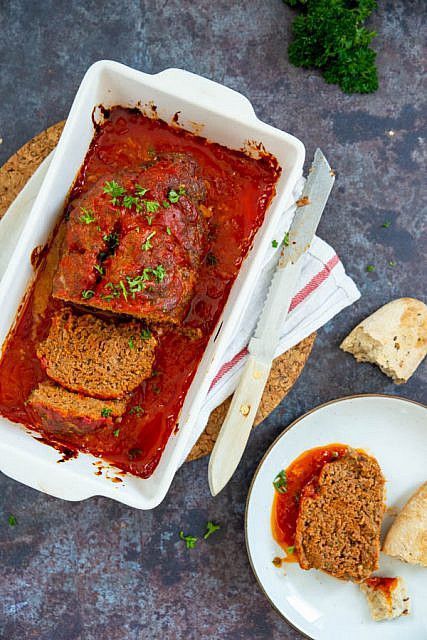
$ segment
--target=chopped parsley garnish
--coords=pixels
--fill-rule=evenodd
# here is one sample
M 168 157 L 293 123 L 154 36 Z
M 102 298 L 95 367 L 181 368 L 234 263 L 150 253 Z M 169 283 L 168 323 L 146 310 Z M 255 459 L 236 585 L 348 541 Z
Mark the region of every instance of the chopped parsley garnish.
M 394 261 L 389 261 L 389 263 L 388 263 L 390 267 L 394 267 L 398 264 Z
M 165 199 L 162 203 L 162 205 L 164 208 L 168 208 L 170 207 L 170 203 L 166 200 Z
M 289 232 L 286 232 L 283 239 L 282 244 L 285 246 L 289 246 L 290 242 L 289 237 Z
M 292 555 L 294 553 L 295 547 L 296 546 L 290 546 L 286 548 L 286 551 L 287 555 Z
M 169 226 L 167 226 L 166 229 L 167 234 L 170 235 L 171 235 L 171 230 Z
M 95 266 L 94 264 L 94 268 L 100 275 L 104 275 L 104 268 L 100 265 L 96 264 Z
M 10 514 L 8 518 L 8 522 L 10 526 L 15 526 L 17 524 L 17 520 L 15 516 L 12 514 Z
M 171 189 L 168 194 L 168 200 L 172 203 L 176 203 L 178 202 L 180 197 L 179 193 L 172 189 Z
M 125 189 L 116 182 L 115 180 L 105 182 L 104 188 L 103 192 L 111 196 L 111 200 L 114 206 L 119 203 L 119 198 L 125 194 Z
M 81 214 L 80 219 L 83 223 L 88 224 L 89 224 L 95 221 L 95 212 L 91 209 L 83 207 L 81 207 L 82 215 Z
M 160 206 L 160 204 L 156 201 L 144 200 L 144 202 L 146 209 L 148 213 L 156 213 L 158 210 Z
M 117 429 L 113 431 L 113 435 L 114 437 L 118 437 L 120 432 L 120 429 Z
M 195 547 L 197 542 L 198 538 L 190 535 L 185 536 L 183 531 L 179 531 L 179 536 L 181 540 L 185 541 L 187 549 L 191 549 Z
M 148 236 L 145 241 L 142 245 L 142 250 L 147 251 L 152 248 L 152 245 L 150 241 L 154 236 L 156 233 L 156 231 L 152 231 Z
M 119 236 L 117 232 L 113 232 L 109 234 L 105 234 L 103 237 L 103 241 L 109 246 L 110 250 L 114 250 L 118 245 L 119 241 Z
M 149 216 L 147 215 L 146 217 L 148 225 L 152 226 L 151 225 L 153 220 L 153 216 Z
M 92 298 L 95 294 L 96 293 L 92 290 L 82 290 L 81 295 L 83 299 L 87 300 Z
M 112 409 L 104 407 L 101 411 L 101 416 L 106 418 L 111 416 L 113 411 Z
M 138 184 L 136 184 L 135 189 L 136 194 L 141 197 L 145 195 L 149 190 L 150 189 L 147 189 Z
M 163 266 L 162 265 L 158 265 L 156 268 L 151 270 L 153 274 L 159 282 L 162 282 L 166 274 L 166 272 Z
M 125 195 L 123 198 L 123 206 L 127 208 L 130 208 L 135 205 L 135 206 L 140 208 L 140 205 L 139 198 L 136 197 L 131 195 Z
M 212 521 L 208 521 L 206 525 L 206 529 L 207 529 L 203 537 L 204 539 L 208 539 L 214 532 L 220 529 L 220 525 L 215 525 Z
M 129 410 L 129 414 L 134 415 L 134 414 L 138 416 L 142 415 L 144 413 L 144 409 L 139 405 L 135 405 Z
M 278 246 L 278 241 L 274 239 L 273 241 L 272 239 L 272 244 L 271 242 L 273 248 L 277 248 Z
M 135 347 L 134 337 L 132 336 L 131 336 L 128 341 L 130 349 L 132 349 L 132 351 Z
M 120 280 L 119 283 L 121 289 L 124 297 L 127 302 L 127 291 L 125 286 L 122 280 Z
M 375 271 L 375 266 L 371 264 L 369 264 L 368 266 L 367 264 L 366 270 L 367 272 L 371 272 Z
M 286 471 L 282 469 L 276 476 L 273 482 L 274 487 L 278 493 L 286 493 L 287 491 L 287 480 Z
M 381 224 L 382 228 L 389 228 L 391 225 L 391 221 L 385 221 L 382 225 Z
M 152 335 L 150 330 L 146 328 L 143 328 L 141 332 L 141 337 L 143 340 L 147 340 L 151 338 L 151 334 Z
M 144 275 L 140 275 L 134 277 L 126 276 L 128 286 L 130 293 L 134 295 L 135 293 L 143 291 L 147 285 L 145 283 L 148 278 Z

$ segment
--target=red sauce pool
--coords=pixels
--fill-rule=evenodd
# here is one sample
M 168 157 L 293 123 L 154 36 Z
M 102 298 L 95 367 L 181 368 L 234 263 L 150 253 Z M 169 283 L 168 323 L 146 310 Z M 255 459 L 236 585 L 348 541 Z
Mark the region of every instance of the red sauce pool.
M 316 482 L 324 465 L 330 461 L 338 459 L 347 453 L 348 449 L 347 445 L 333 443 L 328 445 L 307 450 L 292 462 L 286 470 L 287 488 L 286 492 L 282 493 L 275 491 L 271 515 L 271 525 L 273 537 L 287 553 L 285 561 L 297 561 L 296 552 L 289 553 L 289 547 L 294 548 L 296 527 L 299 508 L 299 503 L 302 492 L 309 490 Z
M 210 336 L 222 311 L 241 264 L 251 246 L 255 233 L 263 222 L 266 210 L 275 192 L 275 187 L 280 171 L 274 158 L 267 157 L 255 160 L 155 119 L 150 119 L 134 111 L 115 106 L 95 135 L 69 199 L 83 192 L 100 177 L 111 171 L 136 168 L 160 152 L 185 152 L 191 154 L 198 162 L 207 187 L 207 197 L 204 205 L 213 211 L 209 221 L 209 253 L 217 258 L 205 261 L 201 266 L 194 296 L 183 325 L 202 329 L 203 337 L 192 341 L 172 329 L 161 337 L 156 359 L 154 375 L 137 389 L 130 401 L 127 412 L 121 420 L 89 435 L 63 434 L 59 435 L 46 432 L 26 403 L 29 394 L 46 376 L 36 356 L 36 347 L 48 334 L 52 314 L 64 305 L 50 296 L 52 273 L 49 257 L 44 259 L 15 328 L 9 338 L 0 363 L 0 413 L 8 419 L 31 427 L 42 433 L 44 441 L 76 451 L 85 451 L 104 458 L 120 468 L 141 477 L 149 477 L 157 465 L 170 435 L 175 428 L 184 399 Z

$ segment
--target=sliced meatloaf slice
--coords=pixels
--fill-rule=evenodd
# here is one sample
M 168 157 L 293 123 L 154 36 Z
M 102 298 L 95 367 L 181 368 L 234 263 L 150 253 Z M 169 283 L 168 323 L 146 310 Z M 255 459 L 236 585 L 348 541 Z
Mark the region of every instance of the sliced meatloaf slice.
M 76 315 L 66 307 L 53 317 L 48 338 L 37 348 L 37 355 L 50 378 L 72 391 L 99 398 L 120 398 L 139 386 L 144 379 L 150 377 L 155 357 L 156 338 L 138 321 L 119 322 L 99 318 L 91 314 Z
M 88 434 L 98 429 L 113 425 L 113 421 L 124 413 L 126 406 L 126 400 L 102 400 L 71 392 L 52 382 L 48 381 L 40 384 L 33 391 L 29 397 L 27 403 L 34 413 L 36 418 L 35 423 L 39 423 L 43 429 L 52 433 L 69 433 Z
M 376 460 L 364 453 L 349 449 L 349 453 L 338 459 L 325 464 L 321 471 L 317 481 L 308 484 L 302 492 L 297 520 L 295 546 L 300 566 L 304 569 L 316 568 L 324 571 L 338 578 L 360 582 L 371 575 L 373 571 L 377 569 L 380 549 L 380 530 L 385 507 L 384 500 L 384 478 Z
M 207 223 L 198 206 L 205 196 L 204 182 L 198 175 L 198 164 L 187 154 L 167 154 L 139 172 L 123 172 L 99 180 L 87 191 L 71 203 L 64 240 L 62 244 L 60 260 L 53 284 L 53 295 L 60 299 L 153 321 L 179 323 L 185 314 L 194 290 L 197 270 L 207 250 Z

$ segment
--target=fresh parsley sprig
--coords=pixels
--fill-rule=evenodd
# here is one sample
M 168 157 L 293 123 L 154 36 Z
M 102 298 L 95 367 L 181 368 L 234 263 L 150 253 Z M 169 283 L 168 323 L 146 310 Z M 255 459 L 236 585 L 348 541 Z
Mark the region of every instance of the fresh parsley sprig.
M 288 5 L 298 8 L 301 12 L 295 19 L 292 25 L 293 39 L 288 49 L 289 61 L 297 67 L 316 68 L 320 70 L 326 82 L 339 85 L 345 93 L 372 93 L 378 89 L 378 78 L 375 64 L 376 52 L 369 46 L 376 33 L 362 26 L 377 5 L 375 0 L 284 0 Z
M 104 190 L 103 188 L 104 193 L 110 195 L 112 204 L 115 205 L 119 204 L 119 200 L 125 193 L 125 189 L 116 182 L 117 181 L 111 180 L 113 181 L 106 181 L 104 185 Z
M 208 521 L 206 525 L 206 529 L 207 529 L 203 537 L 204 539 L 208 539 L 213 533 L 220 529 L 220 525 L 215 525 L 212 521 Z
M 281 470 L 276 476 L 273 481 L 273 485 L 275 489 L 277 492 L 282 494 L 287 492 L 287 475 L 285 470 Z
M 195 547 L 198 540 L 198 538 L 190 535 L 185 536 L 182 530 L 179 532 L 179 536 L 181 540 L 185 541 L 187 549 L 191 549 Z

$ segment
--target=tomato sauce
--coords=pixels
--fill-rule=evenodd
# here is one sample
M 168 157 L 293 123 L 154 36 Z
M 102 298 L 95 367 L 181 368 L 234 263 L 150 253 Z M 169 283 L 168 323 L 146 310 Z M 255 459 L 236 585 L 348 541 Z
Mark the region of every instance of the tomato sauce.
M 271 525 L 273 537 L 282 548 L 287 552 L 286 561 L 296 561 L 297 559 L 294 549 L 296 527 L 300 500 L 302 493 L 313 490 L 324 465 L 345 455 L 349 449 L 346 445 L 336 443 L 311 449 L 306 451 L 293 461 L 285 471 L 286 475 L 286 491 L 279 493 L 276 489 L 273 501 L 271 516 Z
M 376 590 L 382 591 L 390 603 L 392 598 L 392 593 L 397 585 L 398 579 L 395 577 L 392 578 L 388 577 L 372 577 L 365 580 L 364 583 L 372 588 Z
M 204 204 L 208 217 L 209 252 L 199 271 L 195 292 L 181 328 L 201 329 L 201 337 L 191 340 L 178 329 L 170 329 L 160 336 L 153 375 L 132 394 L 126 414 L 112 425 L 85 435 L 71 433 L 58 435 L 45 431 L 26 401 L 32 390 L 47 378 L 36 355 L 37 345 L 48 336 L 51 316 L 65 305 L 51 296 L 52 281 L 58 257 L 60 227 L 47 255 L 43 259 L 36 278 L 16 325 L 7 342 L 0 365 L 0 413 L 10 420 L 29 426 L 40 432 L 45 442 L 74 451 L 84 451 L 103 458 L 123 470 L 145 478 L 151 475 L 158 463 L 169 437 L 176 427 L 182 405 L 207 343 L 227 300 L 230 290 L 273 196 L 280 169 L 272 155 L 253 160 L 241 152 L 231 150 L 156 119 L 149 118 L 134 110 L 117 107 L 106 113 L 106 121 L 98 128 L 70 195 L 69 201 L 83 193 L 100 178 L 115 171 L 138 169 L 157 154 L 164 152 L 182 152 L 190 154 L 198 163 L 208 192 Z

